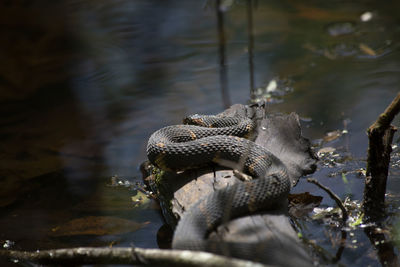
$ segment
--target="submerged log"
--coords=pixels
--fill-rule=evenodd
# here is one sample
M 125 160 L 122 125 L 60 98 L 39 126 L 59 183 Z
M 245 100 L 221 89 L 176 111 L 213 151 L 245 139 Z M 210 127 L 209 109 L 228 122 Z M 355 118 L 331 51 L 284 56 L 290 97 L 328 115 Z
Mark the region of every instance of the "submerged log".
M 274 265 L 287 266 L 310 266 L 311 261 L 309 256 L 299 239 L 290 222 L 287 213 L 287 203 L 282 203 L 282 206 L 273 211 L 269 211 L 234 219 L 226 218 L 225 223 L 208 237 L 224 241 L 249 242 L 258 244 L 258 251 L 253 253 L 259 257 L 252 258 L 252 260 Z M 245 116 L 257 122 L 257 129 L 251 139 L 256 143 L 266 148 L 278 157 L 287 167 L 292 186 L 294 186 L 302 175 L 314 172 L 316 167 L 316 158 L 310 148 L 309 141 L 302 136 L 298 116 L 294 113 L 287 115 L 267 115 L 265 107 L 256 105 L 246 106 L 237 104 L 231 107 L 221 114 L 228 116 L 237 115 Z M 153 190 L 158 195 L 163 214 L 168 224 L 174 227 L 177 221 L 188 208 L 199 199 L 211 193 L 216 190 L 237 182 L 239 180 L 233 171 L 225 168 L 217 167 L 209 167 L 177 173 L 164 172 L 147 163 L 148 175 L 145 179 Z M 241 255 L 230 255 L 228 251 L 226 256 L 239 257 Z

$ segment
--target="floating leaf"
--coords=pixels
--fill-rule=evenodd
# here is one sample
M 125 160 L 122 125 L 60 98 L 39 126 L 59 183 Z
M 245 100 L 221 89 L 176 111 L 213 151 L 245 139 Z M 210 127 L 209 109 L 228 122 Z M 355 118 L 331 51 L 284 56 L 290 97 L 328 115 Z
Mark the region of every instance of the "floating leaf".
M 375 56 L 378 54 L 373 49 L 365 44 L 361 43 L 359 45 L 360 50 L 366 54 L 371 56 Z
M 338 138 L 342 135 L 342 132 L 338 130 L 335 130 L 337 131 L 328 132 L 324 138 L 323 138 L 325 142 L 329 142 L 334 140 Z
M 340 208 L 326 207 L 328 208 L 314 208 L 313 210 L 314 214 L 312 217 L 313 220 L 318 220 L 323 219 L 326 217 L 328 217 L 339 213 L 340 212 Z
M 138 206 L 147 206 L 151 203 L 151 199 L 144 193 L 138 190 L 136 195 L 131 197 L 132 202 L 134 203 L 135 207 Z
M 319 149 L 318 153 L 317 151 L 318 156 L 322 156 L 324 154 L 329 153 L 333 153 L 336 149 L 332 147 L 324 147 L 320 149 Z
M 135 231 L 143 227 L 150 222 L 138 223 L 133 221 L 120 218 L 116 217 L 102 216 L 90 216 L 81 218 L 74 219 L 66 223 L 56 227 L 51 230 L 51 236 L 63 236 L 86 235 L 110 235 L 121 234 Z

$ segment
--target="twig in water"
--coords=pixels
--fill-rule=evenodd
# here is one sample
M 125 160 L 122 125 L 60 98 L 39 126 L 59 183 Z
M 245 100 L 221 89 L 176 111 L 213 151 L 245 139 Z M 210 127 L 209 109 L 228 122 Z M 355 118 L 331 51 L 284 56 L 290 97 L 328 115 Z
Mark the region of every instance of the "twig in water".
M 328 193 L 331 198 L 335 201 L 341 210 L 342 212 L 342 219 L 345 224 L 348 218 L 348 214 L 347 210 L 344 205 L 340 198 L 332 191 L 327 187 L 321 184 L 316 180 L 312 178 L 308 178 L 307 181 L 316 185 Z
M 335 201 L 341 210 L 342 212 L 342 216 L 343 224 L 344 226 L 348 218 L 348 212 L 340 198 L 331 190 L 327 187 L 321 184 L 316 180 L 308 177 L 307 181 L 316 185 L 328 193 L 331 198 Z M 340 245 L 334 259 L 334 262 L 338 262 L 340 259 L 342 254 L 345 247 L 345 246 L 347 235 L 346 231 L 342 230 L 341 233 L 342 237 L 341 235 Z

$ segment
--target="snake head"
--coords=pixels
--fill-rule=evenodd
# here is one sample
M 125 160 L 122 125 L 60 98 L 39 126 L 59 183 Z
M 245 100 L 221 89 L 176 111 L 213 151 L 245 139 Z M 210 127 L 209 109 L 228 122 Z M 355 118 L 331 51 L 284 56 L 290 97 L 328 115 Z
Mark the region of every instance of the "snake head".
M 187 116 L 183 121 L 184 124 L 192 125 L 196 125 L 208 127 L 205 122 L 203 118 L 204 118 L 204 115 L 195 114 L 193 115 Z

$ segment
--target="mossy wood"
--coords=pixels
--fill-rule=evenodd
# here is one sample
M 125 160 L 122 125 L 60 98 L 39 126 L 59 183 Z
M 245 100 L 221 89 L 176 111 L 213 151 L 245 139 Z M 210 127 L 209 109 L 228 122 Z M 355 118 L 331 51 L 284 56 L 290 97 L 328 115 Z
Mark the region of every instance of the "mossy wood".
M 234 219 L 227 218 L 225 223 L 218 228 L 209 238 L 216 238 L 228 241 L 259 243 L 260 253 L 262 257 L 258 260 L 265 263 L 289 266 L 309 266 L 310 259 L 289 221 L 287 213 L 287 203 L 282 203 L 282 206 L 273 211 L 265 212 L 261 214 L 249 214 L 248 216 Z M 292 186 L 294 186 L 302 175 L 312 173 L 315 169 L 316 158 L 310 148 L 309 141 L 302 136 L 298 116 L 295 112 L 288 115 L 268 115 L 264 106 L 255 105 L 247 106 L 237 104 L 224 111 L 222 114 L 228 116 L 237 115 L 249 117 L 257 123 L 257 127 L 251 139 L 256 143 L 265 147 L 279 158 L 287 167 Z M 161 171 L 153 166 L 147 164 L 148 175 L 146 180 L 157 195 L 159 199 L 163 214 L 168 224 L 174 227 L 179 218 L 194 202 L 216 190 L 237 182 L 240 182 L 232 170 L 216 166 L 212 166 L 186 171 L 180 174 Z

